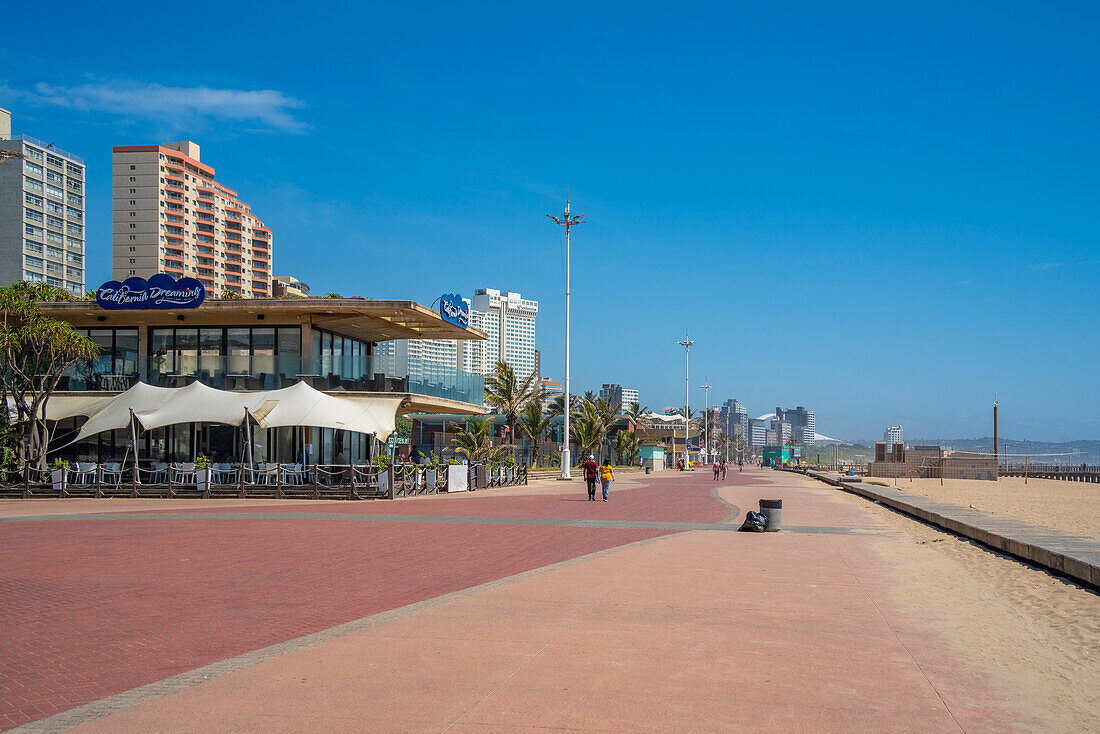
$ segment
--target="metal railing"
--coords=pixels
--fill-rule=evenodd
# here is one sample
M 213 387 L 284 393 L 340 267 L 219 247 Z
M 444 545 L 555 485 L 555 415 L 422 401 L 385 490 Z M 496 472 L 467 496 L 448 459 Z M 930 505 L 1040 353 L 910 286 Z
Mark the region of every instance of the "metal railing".
M 84 159 L 80 157 L 55 147 L 29 135 L 23 134 L 15 134 L 11 136 L 11 140 L 19 140 L 30 143 L 49 152 L 70 160 L 84 166 Z
M 157 498 L 239 498 L 364 500 L 406 497 L 447 492 L 451 472 L 466 473 L 466 490 L 522 485 L 528 482 L 527 468 L 483 465 L 444 465 L 433 467 L 400 463 L 384 470 L 370 465 L 309 465 L 278 463 L 243 464 L 239 463 L 215 464 L 201 470 L 191 463 L 157 464 L 146 466 L 106 462 L 102 464 L 77 463 L 67 470 L 43 470 L 29 468 L 23 477 L 0 475 L 0 498 L 102 498 L 106 497 Z
M 1071 481 L 1080 481 L 1092 483 L 1100 483 L 1100 466 L 1083 464 L 1074 465 L 1056 464 L 1029 464 L 1002 464 L 999 468 L 999 476 L 1012 477 L 1022 477 Z

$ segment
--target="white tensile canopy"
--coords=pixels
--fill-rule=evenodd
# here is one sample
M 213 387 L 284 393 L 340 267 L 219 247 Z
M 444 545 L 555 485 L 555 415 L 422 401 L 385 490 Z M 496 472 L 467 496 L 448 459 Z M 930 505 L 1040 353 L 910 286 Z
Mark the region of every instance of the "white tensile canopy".
M 205 422 L 240 426 L 249 418 L 261 428 L 289 426 L 313 426 L 373 434 L 383 442 L 394 431 L 396 412 L 402 401 L 402 397 L 380 397 L 346 398 L 330 396 L 302 382 L 283 389 L 240 393 L 220 390 L 195 382 L 181 388 L 155 387 L 139 382 L 125 392 L 110 398 L 101 398 L 97 403 L 65 406 L 58 418 L 84 414 L 89 417 L 73 442 L 104 431 L 125 429 L 131 427 L 131 415 L 144 430 L 182 423 Z

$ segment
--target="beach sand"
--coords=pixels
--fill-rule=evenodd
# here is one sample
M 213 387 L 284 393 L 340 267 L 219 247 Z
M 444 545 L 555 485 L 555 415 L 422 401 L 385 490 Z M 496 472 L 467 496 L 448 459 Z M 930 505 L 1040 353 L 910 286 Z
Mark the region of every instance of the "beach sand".
M 885 540 L 875 545 L 881 554 L 902 569 L 901 583 L 891 591 L 894 601 L 917 621 L 933 625 L 962 657 L 985 668 L 993 677 L 1025 692 L 1022 700 L 1012 701 L 1044 723 L 1042 730 L 1064 732 L 1100 731 L 1100 597 L 1094 592 L 852 494 L 837 489 L 836 500 L 859 505 L 884 521 L 908 540 L 904 544 Z M 1021 492 L 1005 492 L 1010 498 L 998 505 L 994 489 L 979 490 L 989 506 L 1008 507 L 1027 506 Z M 1091 486 L 1096 493 L 1100 486 L 1051 481 L 1054 490 L 1076 495 L 1078 490 Z M 960 497 L 975 497 L 977 492 L 959 486 L 943 499 L 961 503 Z M 1082 531 L 1088 524 L 1061 522 Z M 1028 519 L 1041 522 L 1044 517 L 1032 514 Z M 980 500 L 967 500 L 981 508 Z M 995 483 L 968 482 L 975 485 Z
M 894 479 L 868 478 L 869 481 L 965 507 L 972 506 L 976 509 L 1088 537 L 1100 539 L 1100 484 L 1042 479 L 1028 479 L 1027 484 L 1020 477 L 1003 477 L 996 481 L 945 479 L 941 487 L 939 479 L 918 479 L 898 478 L 895 486 Z

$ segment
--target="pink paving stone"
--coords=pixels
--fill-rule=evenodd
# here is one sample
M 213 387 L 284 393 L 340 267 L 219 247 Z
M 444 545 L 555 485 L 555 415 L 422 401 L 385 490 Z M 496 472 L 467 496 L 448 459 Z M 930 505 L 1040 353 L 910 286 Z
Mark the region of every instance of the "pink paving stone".
M 0 671 L 19 664 L 39 677 L 10 676 L 7 699 L 0 690 L 0 715 L 8 727 L 201 665 L 395 607 L 599 550 L 666 534 L 666 539 L 499 588 L 271 660 L 90 723 L 87 731 L 231 729 L 237 731 L 441 731 L 504 731 L 533 725 L 628 730 L 850 730 L 951 731 L 953 725 L 927 681 L 905 652 L 879 610 L 920 637 L 920 650 L 944 663 L 934 676 L 975 730 L 1010 729 L 1013 719 L 984 675 L 953 656 L 941 639 L 885 602 L 894 570 L 871 550 L 869 537 L 804 534 L 751 535 L 719 532 L 678 534 L 626 529 L 291 520 L 141 520 L 0 524 L 0 608 L 13 634 L 0 639 Z M 215 501 L 205 510 L 539 517 L 716 522 L 729 510 L 712 498 L 709 474 L 697 471 L 614 492 L 612 503 L 586 503 L 582 483 L 574 482 L 569 493 L 425 498 L 400 501 L 221 508 Z M 761 497 L 783 497 L 785 523 L 883 530 L 871 515 L 783 474 L 733 474 L 720 491 L 745 512 Z
M 215 520 L 25 522 L 0 525 L 0 613 L 7 627 L 0 641 L 0 668 L 16 672 L 0 696 L 0 714 L 19 724 L 232 656 L 370 615 L 595 551 L 660 535 L 663 531 L 621 529 L 391 523 L 321 523 L 291 520 Z M 24 698 L 43 713 L 19 703 Z

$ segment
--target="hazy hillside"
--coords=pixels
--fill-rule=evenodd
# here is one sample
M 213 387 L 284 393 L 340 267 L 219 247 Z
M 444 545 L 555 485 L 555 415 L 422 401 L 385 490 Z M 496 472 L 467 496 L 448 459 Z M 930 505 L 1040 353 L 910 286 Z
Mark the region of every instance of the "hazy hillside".
M 1019 440 L 1000 438 L 1001 452 L 1006 452 L 1010 455 L 1027 455 L 1031 457 L 1030 461 L 1037 463 L 1088 464 L 1100 464 L 1100 440 L 1079 440 L 1067 442 L 1050 442 Z M 991 436 L 976 438 L 906 438 L 907 445 L 938 445 L 958 450 L 975 451 L 985 453 L 992 453 L 993 441 Z M 1062 456 L 1039 456 L 1043 454 L 1071 454 Z M 1022 456 L 1014 457 L 1013 461 L 1023 461 Z

